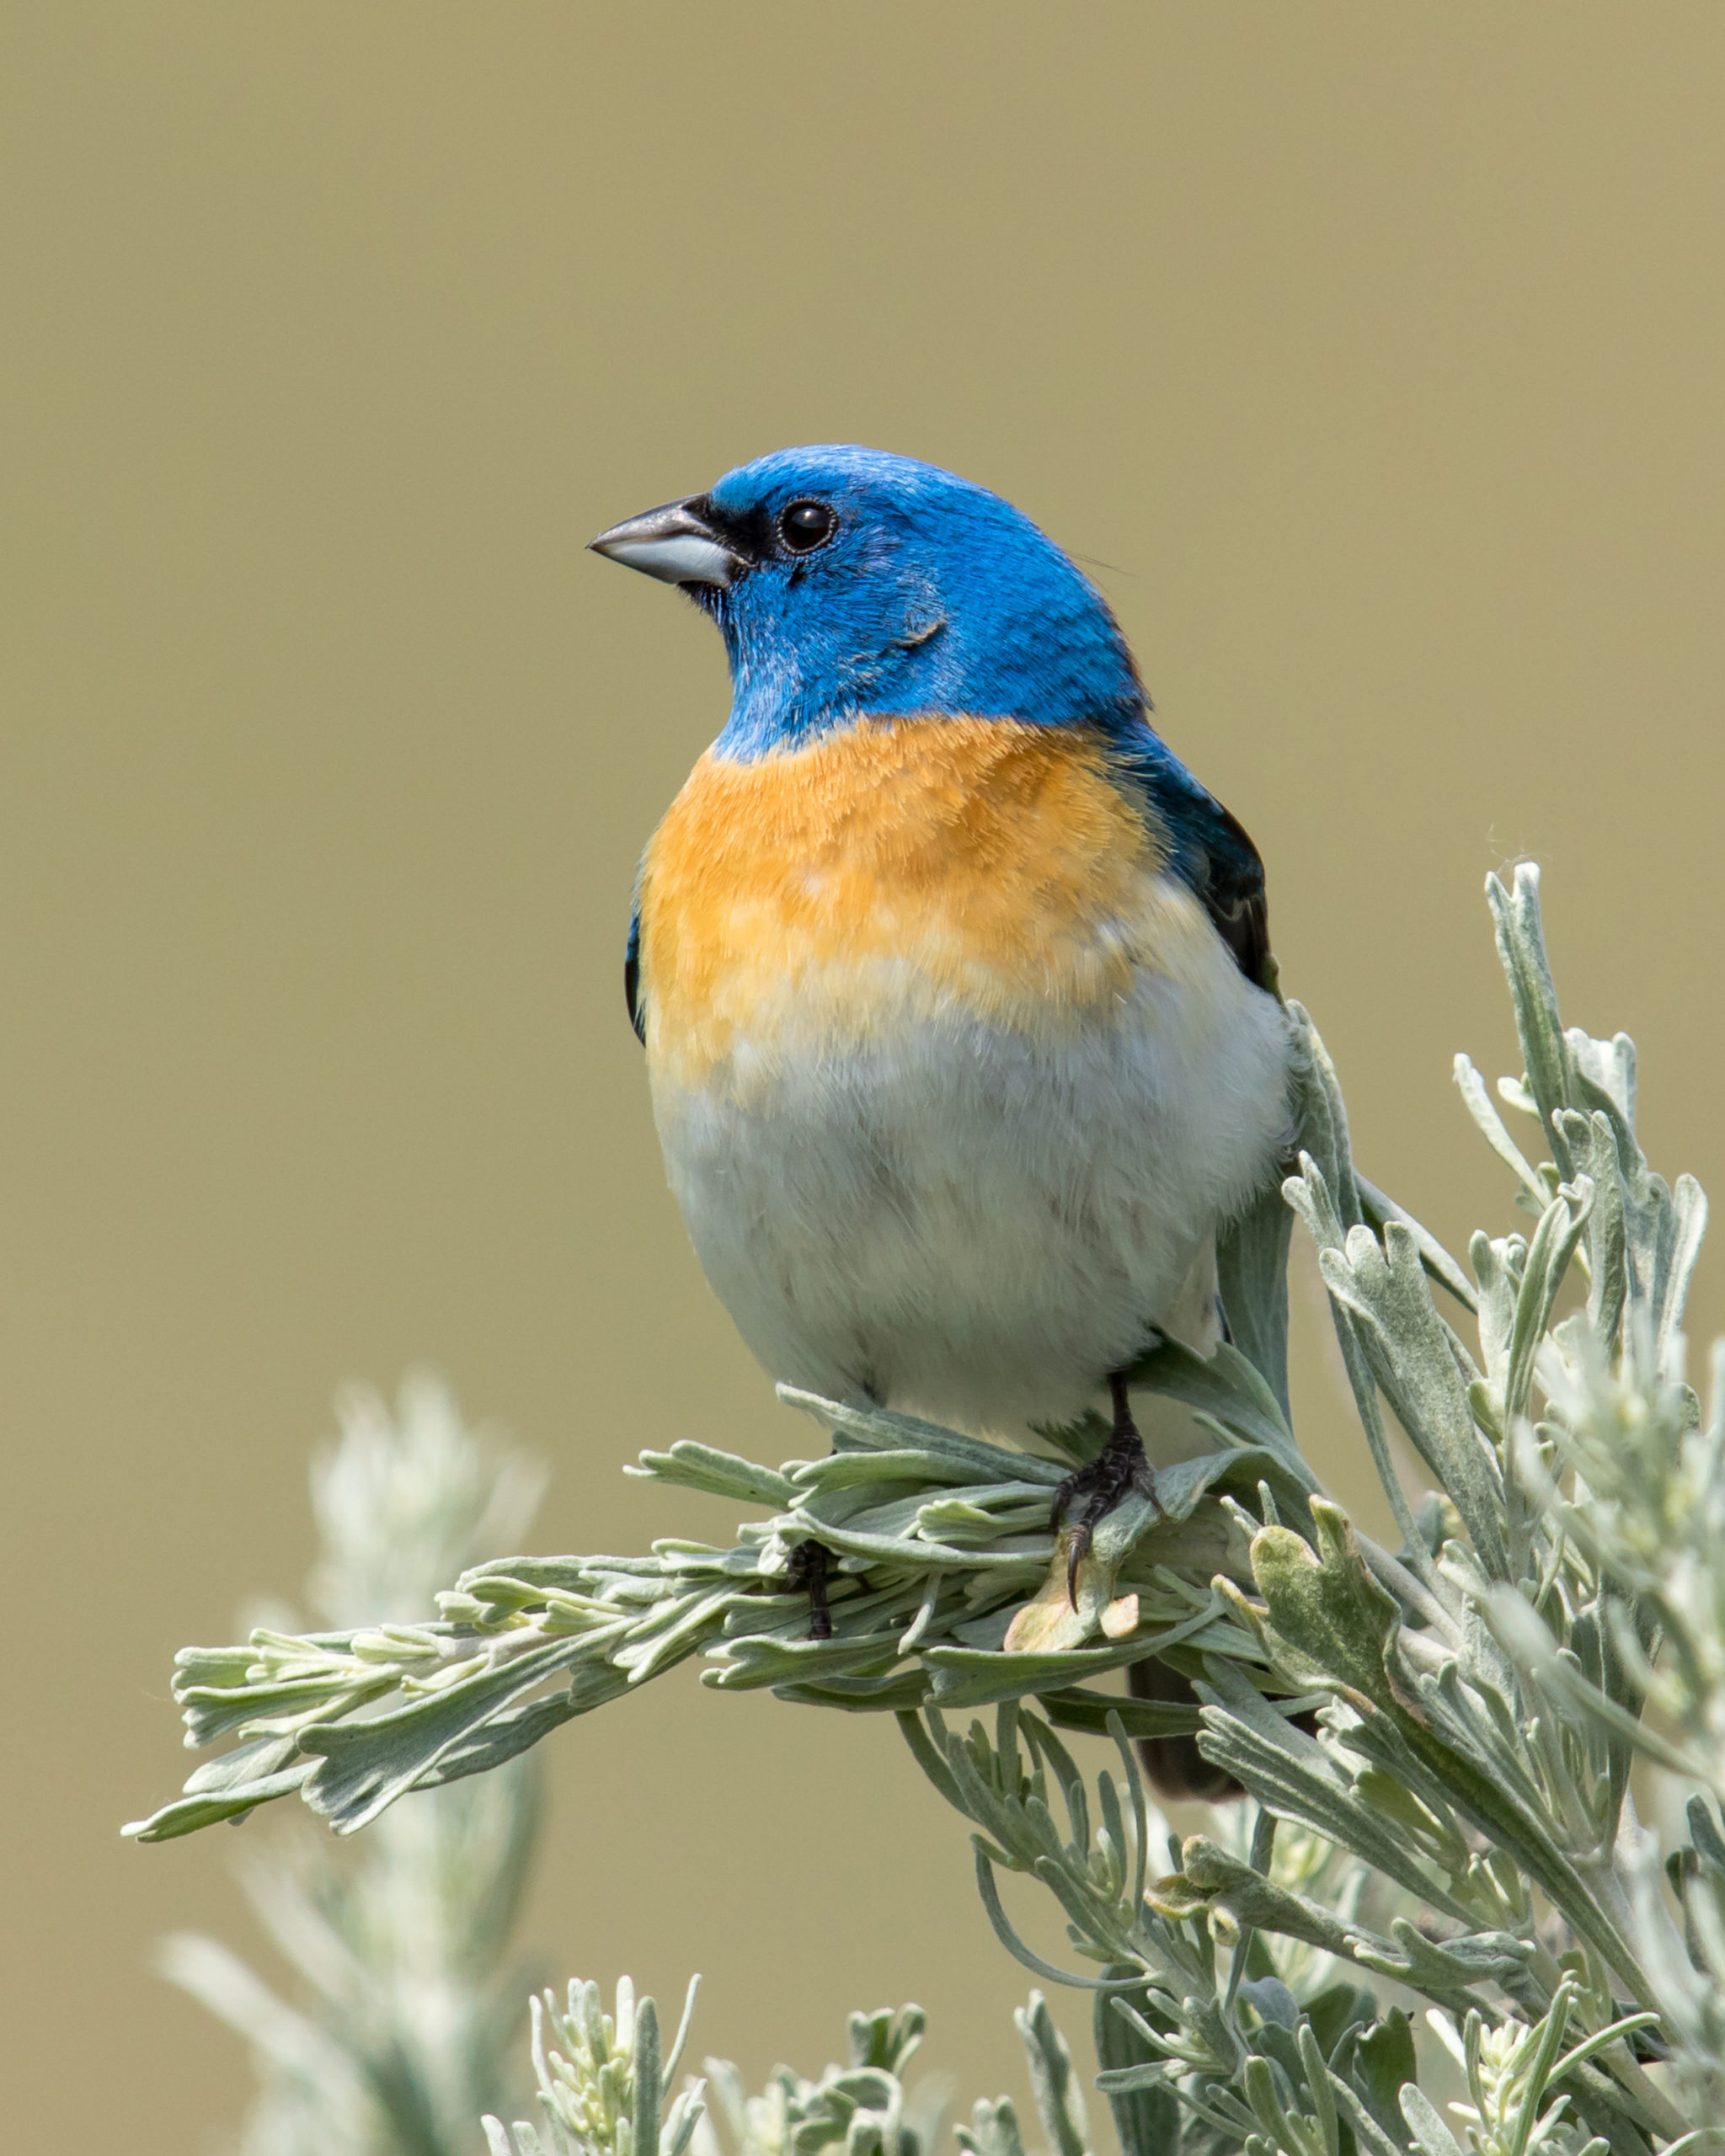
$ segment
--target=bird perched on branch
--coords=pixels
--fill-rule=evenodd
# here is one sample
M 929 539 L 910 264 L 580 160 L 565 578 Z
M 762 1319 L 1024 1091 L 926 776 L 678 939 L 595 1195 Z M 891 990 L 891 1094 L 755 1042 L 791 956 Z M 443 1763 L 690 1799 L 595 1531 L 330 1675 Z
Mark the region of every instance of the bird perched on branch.
M 856 446 L 790 448 L 732 471 L 708 491 L 629 519 L 592 542 L 599 553 L 683 589 L 721 630 L 734 685 L 731 714 L 646 848 L 629 937 L 626 982 L 671 1186 L 707 1278 L 772 1375 L 830 1397 L 871 1401 L 974 1431 L 1017 1436 L 1108 1400 L 1108 1444 L 1058 1495 L 1075 1567 L 1097 1524 L 1128 1489 L 1156 1484 L 1123 1374 L 1162 1335 L 1208 1352 L 1220 1332 L 1215 1235 L 1273 1177 L 1287 1138 L 1290 1033 L 1273 986 L 1262 862 L 1247 835 L 1157 736 L 1130 653 L 1100 593 L 1032 522 L 1001 498 L 939 468 Z M 1219 1783 L 1188 1740 L 1162 1740 L 1149 1761 L 1167 1793 L 1214 1793 Z M 1156 1664 L 1138 1663 L 1135 1688 L 1160 1697 Z

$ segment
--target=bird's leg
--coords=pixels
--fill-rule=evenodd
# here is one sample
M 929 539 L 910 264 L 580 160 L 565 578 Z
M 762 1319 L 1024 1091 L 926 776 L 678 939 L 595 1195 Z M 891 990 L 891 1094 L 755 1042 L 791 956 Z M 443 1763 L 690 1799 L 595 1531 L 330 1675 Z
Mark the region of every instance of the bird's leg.
M 1068 1512 L 1083 1500 L 1068 1549 L 1068 1598 L 1076 1609 L 1078 1564 L 1091 1548 L 1097 1526 L 1129 1492 L 1135 1491 L 1156 1502 L 1156 1479 L 1132 1416 L 1124 1376 L 1114 1372 L 1108 1380 L 1114 1412 L 1111 1433 L 1102 1452 L 1084 1467 L 1067 1476 L 1055 1491 L 1050 1517 L 1050 1529 L 1057 1534 Z
M 827 1549 L 819 1542 L 809 1539 L 798 1545 L 791 1552 L 786 1572 L 787 1586 L 792 1588 L 806 1588 L 809 1604 L 809 1639 L 819 1641 L 830 1639 L 834 1632 L 825 1591 L 830 1560 Z

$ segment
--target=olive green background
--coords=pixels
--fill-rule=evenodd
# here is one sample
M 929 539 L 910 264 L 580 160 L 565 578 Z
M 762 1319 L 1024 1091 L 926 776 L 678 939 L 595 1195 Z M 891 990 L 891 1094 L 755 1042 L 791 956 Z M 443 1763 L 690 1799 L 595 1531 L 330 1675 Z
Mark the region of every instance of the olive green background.
M 626 1549 L 729 1518 L 623 1481 L 622 1460 L 685 1433 L 778 1456 L 808 1445 L 702 1285 L 664 1187 L 619 981 L 635 855 L 726 703 L 717 639 L 673 594 L 582 554 L 595 530 L 785 442 L 850 438 L 941 461 L 1009 494 L 1096 569 L 1132 637 L 1169 736 L 1261 843 L 1286 980 L 1316 1011 L 1348 1081 L 1363 1162 L 1449 1237 L 1507 1221 L 1505 1187 L 1450 1086 L 1451 1051 L 1512 1067 L 1480 885 L 1491 866 L 1536 854 L 1568 1013 L 1638 1037 L 1653 1153 L 1719 1182 L 1719 857 L 1725 18 L 1713 5 L 39 5 L 0 23 L 0 218 L 4 227 L 0 809 L 0 1369 L 5 1438 L 5 2138 L 33 2148 L 53 2128 L 143 2155 L 211 2147 L 244 2102 L 241 2047 L 147 1971 L 152 1939 L 187 1924 L 248 1943 L 226 1865 L 274 1825 L 145 1850 L 116 1838 L 185 1771 L 166 1684 L 177 1645 L 227 1637 L 243 1598 L 294 1590 L 310 1553 L 305 1465 L 336 1381 L 427 1359 L 556 1467 L 539 1546 Z M 633 1974 L 664 1997 L 707 1972 L 698 2047 L 819 2068 L 852 2006 L 917 1996 L 965 2095 L 1023 2084 L 1007 2009 L 1028 1983 L 986 1933 L 964 1840 L 886 1725 L 703 1693 L 688 1671 L 553 1742 L 553 1806 L 528 1929 L 547 1973 Z M 1344 1490 L 1359 1487 L 1304 1275 L 1303 1427 Z M 1725 1321 L 1717 1267 L 1701 1277 L 1697 1335 Z

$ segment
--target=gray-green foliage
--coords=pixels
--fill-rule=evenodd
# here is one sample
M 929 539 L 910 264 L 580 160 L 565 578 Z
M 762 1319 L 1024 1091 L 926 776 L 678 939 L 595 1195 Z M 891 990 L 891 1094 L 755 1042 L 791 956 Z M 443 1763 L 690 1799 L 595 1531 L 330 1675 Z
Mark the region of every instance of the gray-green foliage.
M 483 2121 L 493 2156 L 929 2156 L 940 2137 L 950 2086 L 943 2076 L 906 2086 L 904 2069 L 921 2043 L 926 2018 L 917 2005 L 849 2016 L 847 2061 L 812 2080 L 780 2065 L 759 2095 L 750 2096 L 733 2062 L 707 2057 L 702 2076 L 666 2100 L 686 2042 L 698 1981 L 692 1983 L 678 2034 L 668 2057 L 661 2057 L 657 2009 L 650 1999 L 636 2004 L 629 1979 L 619 1981 L 616 2015 L 605 2016 L 595 1984 L 572 1982 L 564 2012 L 549 1991 L 531 2002 L 532 2052 L 544 2132 L 526 2120 L 508 2129 L 494 2116 Z M 1016 2017 L 1050 2156 L 1090 2156 L 1084 2106 L 1072 2060 L 1039 1994 Z M 961 2144 L 977 2156 L 1025 2156 L 1016 2115 L 1009 2099 L 976 2105 L 972 2127 L 957 2130 Z
M 710 2109 L 696 2129 L 693 2156 L 814 2156 L 822 2149 L 843 2150 L 846 2156 L 927 2156 L 939 2137 L 948 2087 L 943 2077 L 929 2077 L 907 2088 L 902 2071 L 921 2044 L 926 2020 L 920 2007 L 907 2005 L 895 2013 L 887 2009 L 849 2016 L 847 2063 L 830 2065 L 819 2080 L 809 2080 L 782 2065 L 775 2068 L 761 2094 L 748 2098 L 734 2063 L 710 2057 L 703 2061 Z
M 1102 1434 L 1092 1422 L 1017 1453 L 887 1412 L 793 1396 L 831 1432 L 831 1454 L 769 1468 L 685 1442 L 637 1471 L 755 1508 L 729 1545 L 661 1541 L 646 1558 L 511 1559 L 470 1570 L 442 1599 L 442 1620 L 187 1651 L 177 1684 L 194 1742 L 233 1743 L 139 1832 L 158 1839 L 294 1790 L 344 1832 L 377 1818 L 400 1795 L 476 1774 L 695 1654 L 718 1689 L 768 1686 L 789 1700 L 895 1715 L 926 1772 L 973 1827 L 978 1884 L 995 1931 L 1043 1980 L 1093 1994 L 1102 2089 L 1130 2154 L 1453 2156 L 1454 2137 L 1418 2080 L 1453 2047 L 1471 2092 L 1463 2131 L 1480 2156 L 1613 2156 L 1668 2146 L 1725 2098 L 1725 1382 L 1706 1423 L 1682 1375 L 1682 1310 L 1706 1216 L 1698 1186 L 1653 1174 L 1636 1139 L 1633 1046 L 1563 1028 L 1542 945 L 1535 871 L 1488 887 L 1525 1069 L 1498 1088 L 1519 1139 L 1465 1059 L 1457 1071 L 1466 1106 L 1513 1176 L 1527 1232 L 1473 1238 L 1467 1270 L 1355 1171 L 1336 1073 L 1303 1011 L 1298 1171 L 1234 1230 L 1221 1254 L 1236 1342 L 1205 1362 L 1169 1345 L 1136 1375 L 1193 1410 L 1216 1449 L 1162 1478 L 1160 1506 L 1121 1507 L 1068 1596 L 1047 1513 L 1053 1486 Z M 1359 1422 L 1404 1538 L 1399 1552 L 1376 1548 L 1322 1492 L 1294 1437 L 1286 1398 L 1284 1259 L 1290 1208 L 1315 1245 Z M 1146 1801 L 1128 1739 L 1199 1726 L 1201 1748 L 1250 1792 L 1249 1827 L 1169 1840 Z M 1631 1766 L 1643 1754 L 1698 1783 L 1688 1841 L 1662 1865 L 1631 1798 Z M 1013 1874 L 1053 1894 L 1066 1918 L 1071 1967 L 1032 1951 L 1001 1891 Z M 1154 1652 L 1195 1679 L 1199 1710 L 1124 1700 L 1098 1681 Z M 810 1540 L 831 1559 L 833 1637 L 814 1641 L 793 1566 Z M 1433 1490 L 1416 1506 L 1395 1473 L 1385 1408 L 1409 1438 Z M 1057 1732 L 1111 1735 L 1119 1767 L 1088 1780 Z M 969 2134 L 981 2156 L 1017 2156 L 1012 2113 L 985 2106 Z M 1063 2156 L 1084 2142 L 1082 2121 L 1060 2095 L 1047 2130 Z M 994 1731 L 952 1716 L 994 1705 Z M 1065 2084 L 1045 2044 L 1044 2094 Z
M 547 2132 L 543 2139 L 531 2121 L 517 2121 L 512 2132 L 489 2114 L 483 2123 L 494 2156 L 685 2156 L 703 2113 L 702 2084 L 697 2083 L 667 2101 L 667 2092 L 686 2041 L 699 1979 L 691 1983 L 679 2031 L 667 2055 L 661 2047 L 656 2004 L 650 1997 L 636 2002 L 632 1982 L 625 1977 L 617 1983 L 615 2015 L 606 2015 L 597 1985 L 577 1980 L 569 1983 L 565 2009 L 549 1989 L 531 2000 L 532 2062 Z
M 301 1831 L 247 1851 L 238 1872 L 257 1920 L 299 1979 L 299 1999 L 283 1999 L 227 1947 L 205 1936 L 181 1935 L 164 1942 L 164 1971 L 242 2034 L 253 2047 L 260 2089 L 240 2145 L 248 2156 L 472 2156 L 478 2114 L 510 2100 L 521 1978 L 504 1961 L 531 1847 L 538 1805 L 531 1760 L 396 1809 L 355 1848 Z M 441 1582 L 495 1537 L 519 1535 L 532 1516 L 542 1477 L 522 1456 L 496 1454 L 465 1427 L 446 1390 L 423 1375 L 403 1384 L 394 1414 L 377 1396 L 355 1387 L 339 1402 L 341 1441 L 314 1465 L 312 1486 L 321 1547 L 307 1591 L 313 1612 L 333 1627 L 387 1623 L 425 1609 Z
M 260 1628 L 243 1646 L 183 1651 L 175 1682 L 194 1744 L 238 1741 L 190 1777 L 184 1797 L 131 1830 L 152 1841 L 195 1830 L 294 1790 L 343 1833 L 366 1825 L 403 1793 L 472 1775 L 517 1754 L 563 1721 L 612 1700 L 698 1653 L 711 1658 L 705 1681 L 724 1690 L 769 1687 L 787 1699 L 866 1711 L 975 1705 L 1035 1691 L 1071 1726 L 1092 1727 L 1114 1701 L 1085 1682 L 1171 1647 L 1263 1666 L 1254 1626 L 1211 1582 L 1220 1566 L 1250 1579 L 1237 1519 L 1206 1498 L 1268 1488 L 1295 1507 L 1316 1487 L 1263 1379 L 1241 1353 L 1224 1347 L 1210 1364 L 1171 1344 L 1146 1361 L 1144 1378 L 1196 1407 L 1224 1449 L 1164 1473 L 1159 1517 L 1140 1508 L 1130 1548 L 1113 1520 L 1081 1574 L 1075 1646 L 1012 1654 L 1003 1645 L 1012 1616 L 1052 1577 L 1049 1504 L 1071 1459 L 1015 1451 L 881 1410 L 828 1402 L 783 1390 L 831 1427 L 832 1453 L 767 1469 L 690 1440 L 642 1456 L 641 1476 L 777 1510 L 743 1524 L 730 1547 L 666 1539 L 645 1557 L 510 1558 L 469 1570 L 441 1600 L 444 1620 L 296 1636 Z M 787 1581 L 794 1551 L 811 1539 L 825 1545 L 835 1563 L 832 1638 L 809 1640 L 807 1593 Z M 1194 1728 L 1194 1710 L 1135 1704 L 1125 1708 L 1135 1735 Z M 1129 1593 L 1138 1597 L 1132 1637 L 1108 1640 L 1102 1618 Z M 1083 1428 L 1066 1438 L 1078 1453 L 1097 1440 Z

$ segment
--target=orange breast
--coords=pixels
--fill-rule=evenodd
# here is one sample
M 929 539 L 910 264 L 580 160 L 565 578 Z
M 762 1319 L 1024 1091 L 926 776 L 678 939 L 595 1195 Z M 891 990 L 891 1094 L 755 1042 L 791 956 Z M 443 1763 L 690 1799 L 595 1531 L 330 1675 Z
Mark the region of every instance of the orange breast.
M 1141 810 L 1108 778 L 1100 737 L 988 718 L 872 720 L 809 747 L 747 764 L 702 757 L 650 843 L 643 868 L 641 961 L 654 1075 L 697 1085 L 724 1063 L 773 1055 L 810 1038 L 836 1047 L 954 1010 L 1044 1036 L 1065 1037 L 1120 1006 L 1139 968 L 1196 974 L 1205 921 L 1185 888 L 1162 873 L 1167 850 Z

